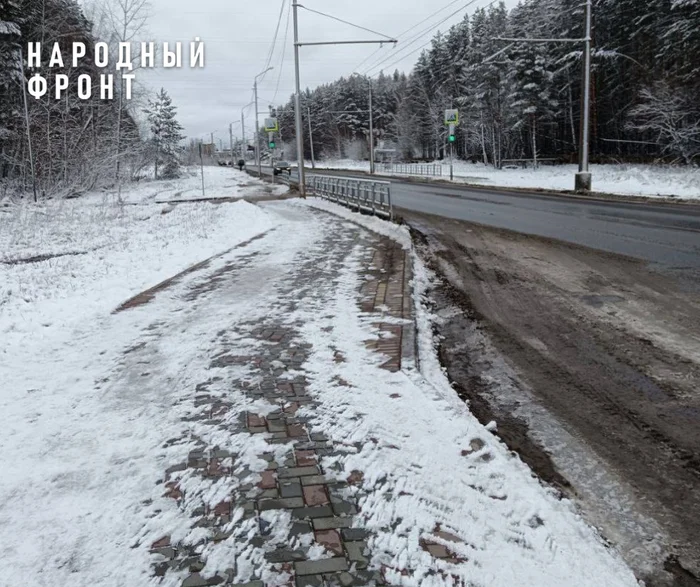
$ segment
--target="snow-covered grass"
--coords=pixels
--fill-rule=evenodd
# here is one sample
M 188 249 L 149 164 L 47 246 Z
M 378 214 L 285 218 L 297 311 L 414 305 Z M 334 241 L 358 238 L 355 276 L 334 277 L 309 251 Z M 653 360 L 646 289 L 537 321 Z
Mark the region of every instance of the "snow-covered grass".
M 607 165 L 591 165 L 594 192 L 631 196 L 658 197 L 675 197 L 681 199 L 700 199 L 700 168 L 679 166 L 634 164 L 611 164 Z M 489 186 L 573 191 L 575 174 L 578 169 L 576 165 L 541 165 L 538 169 L 524 168 L 509 168 L 499 170 L 487 165 L 456 161 L 454 165 L 455 181 L 462 183 Z M 328 160 L 317 163 L 317 169 L 341 169 L 369 171 L 369 162 L 345 160 Z M 443 180 L 449 178 L 449 166 L 443 162 Z
M 90 314 L 99 315 L 111 310 L 121 301 L 203 259 L 227 249 L 273 226 L 272 218 L 257 207 L 242 201 L 233 203 L 161 204 L 153 203 L 155 193 L 173 193 L 172 182 L 152 182 L 146 191 L 142 186 L 124 194 L 124 199 L 133 205 L 118 205 L 112 196 L 90 196 L 80 199 L 49 201 L 39 205 L 24 203 L 0 209 L 0 334 L 6 343 L 1 351 L 6 352 L 28 335 L 45 335 L 51 327 L 61 328 Z M 244 194 L 252 188 L 239 187 L 238 194 Z M 188 180 L 179 180 L 181 187 Z
M 121 198 L 128 203 L 178 201 L 187 200 L 244 198 L 251 199 L 272 194 L 279 195 L 289 189 L 285 186 L 269 186 L 263 182 L 233 168 L 220 166 L 207 166 L 203 167 L 204 181 L 204 191 L 202 187 L 202 169 L 196 166 L 183 168 L 181 177 L 173 180 L 162 180 L 156 181 L 146 178 L 134 184 L 126 186 Z M 115 198 L 117 194 L 111 193 L 111 197 Z

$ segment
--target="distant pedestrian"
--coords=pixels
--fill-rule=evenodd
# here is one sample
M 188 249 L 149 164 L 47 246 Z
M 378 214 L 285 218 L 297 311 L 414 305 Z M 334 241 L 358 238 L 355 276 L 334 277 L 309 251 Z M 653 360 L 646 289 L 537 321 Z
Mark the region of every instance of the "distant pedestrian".
M 243 170 L 245 166 L 245 161 L 242 159 L 241 159 L 237 162 L 240 171 L 244 171 Z

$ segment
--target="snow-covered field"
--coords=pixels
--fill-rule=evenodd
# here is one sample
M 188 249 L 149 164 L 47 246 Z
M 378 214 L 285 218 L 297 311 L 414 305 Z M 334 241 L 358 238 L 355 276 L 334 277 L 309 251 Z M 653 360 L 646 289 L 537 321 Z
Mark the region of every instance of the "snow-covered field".
M 593 189 L 597 192 L 620 195 L 654 197 L 676 197 L 680 199 L 700 199 L 700 168 L 694 168 L 675 166 L 617 164 L 608 165 L 592 165 Z M 572 191 L 574 187 L 574 176 L 578 169 L 576 165 L 541 166 L 537 169 L 495 169 L 489 166 L 461 161 L 456 161 L 454 165 L 455 181 L 470 184 L 490 186 Z M 344 160 L 325 160 L 316 164 L 318 169 L 341 169 L 369 171 L 369 163 L 365 161 Z M 449 179 L 449 165 L 443 164 L 443 172 L 442 179 Z
M 0 584 L 10 587 L 38 586 L 109 587 L 153 582 L 149 545 L 165 534 L 195 539 L 207 530 L 192 527 L 192 518 L 167 499 L 157 482 L 167 466 L 186 460 L 192 441 L 171 442 L 192 430 L 235 452 L 250 471 L 260 471 L 260 452 L 267 448 L 261 436 L 227 435 L 203 424 L 185 423 L 195 384 L 210 376 L 210 359 L 222 350 L 216 332 L 225 327 L 238 353 L 256 353 L 261 348 L 236 330 L 241 323 L 271 318 L 300 331 L 300 341 L 312 348 L 305 368 L 321 407 L 314 420 L 337 444 L 365 443 L 364 448 L 321 463 L 365 471 L 362 520 L 374 533 L 375 564 L 389 566 L 392 584 L 444 587 L 460 584 L 599 587 L 633 587 L 637 582 L 622 562 L 578 516 L 572 505 L 541 485 L 488 429 L 480 425 L 450 388 L 434 354 L 430 316 L 420 304 L 418 318 L 423 371 L 391 373 L 378 368 L 381 361 L 363 342 L 372 336 L 377 316 L 362 315 L 357 306 L 364 250 L 347 223 L 320 218 L 307 207 L 317 202 L 289 201 L 262 208 L 246 203 L 157 204 L 156 196 L 167 198 L 188 185 L 187 180 L 176 185 L 152 184 L 124 194 L 130 205 L 117 205 L 112 196 L 0 208 L 0 430 L 0 552 Z M 227 263 L 240 264 L 235 277 L 198 304 L 184 304 L 185 286 L 162 292 L 153 303 L 114 316 L 110 313 L 127 298 L 196 263 L 264 233 L 265 237 L 212 263 L 211 272 Z M 436 521 L 459 538 L 458 555 L 465 561 L 444 573 L 428 574 L 432 560 L 418 545 L 423 536 L 434 531 Z M 208 547 L 209 571 L 226 568 L 237 555 L 247 562 L 264 560 L 260 548 L 242 547 L 230 539 Z M 375 220 L 365 220 L 324 202 L 321 206 L 410 245 L 406 230 Z M 288 285 L 318 265 L 336 276 L 298 290 Z M 212 484 L 188 488 L 215 504 L 230 488 Z M 249 399 L 222 382 L 235 406 L 230 418 L 251 407 Z M 418 264 L 416 299 L 418 304 L 431 276 Z M 329 249 L 345 246 L 350 252 L 340 264 L 329 263 Z M 171 575 L 166 584 L 180 587 L 183 577 Z M 333 348 L 343 353 L 347 362 L 334 362 Z M 338 377 L 353 386 L 354 394 L 338 382 Z M 221 170 L 221 189 L 229 181 Z

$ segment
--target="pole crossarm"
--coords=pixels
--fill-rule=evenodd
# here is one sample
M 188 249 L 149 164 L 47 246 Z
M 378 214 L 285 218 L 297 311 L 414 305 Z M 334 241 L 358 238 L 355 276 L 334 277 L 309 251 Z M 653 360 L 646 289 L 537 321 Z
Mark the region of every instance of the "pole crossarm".
M 386 43 L 390 43 L 397 44 L 399 40 L 392 39 L 388 40 L 368 40 L 346 41 L 313 42 L 303 42 L 295 43 L 295 47 L 310 46 L 338 45 L 361 44 L 378 44 L 382 45 Z
M 588 41 L 590 39 L 582 38 L 577 39 L 571 38 L 539 38 L 535 39 L 531 38 L 515 38 L 495 37 L 495 40 L 509 42 L 519 42 L 542 43 L 583 43 Z

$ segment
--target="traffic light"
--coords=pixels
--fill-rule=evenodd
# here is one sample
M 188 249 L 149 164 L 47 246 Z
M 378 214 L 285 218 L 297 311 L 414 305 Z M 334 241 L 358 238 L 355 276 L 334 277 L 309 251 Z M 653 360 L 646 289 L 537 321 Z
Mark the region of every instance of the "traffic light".
M 449 135 L 449 142 L 455 142 L 456 138 L 454 134 L 450 134 L 452 135 Z
M 276 148 L 276 143 L 274 141 L 270 141 L 269 144 L 269 148 L 272 149 Z

